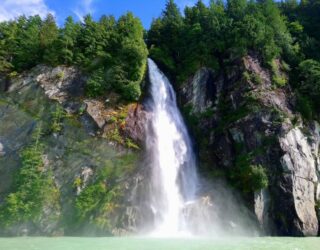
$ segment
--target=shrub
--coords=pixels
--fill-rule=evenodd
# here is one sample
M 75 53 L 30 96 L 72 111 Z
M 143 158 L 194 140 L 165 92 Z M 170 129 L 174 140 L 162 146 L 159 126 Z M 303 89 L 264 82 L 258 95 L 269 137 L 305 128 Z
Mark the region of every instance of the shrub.
M 305 60 L 299 64 L 299 77 L 300 83 L 298 87 L 299 90 L 304 96 L 309 97 L 312 102 L 313 102 L 314 106 L 318 106 L 320 103 L 320 63 L 314 60 Z
M 57 133 L 61 132 L 62 128 L 62 120 L 65 115 L 63 108 L 58 104 L 56 104 L 56 108 L 54 112 L 52 112 L 52 120 L 51 129 L 53 133 Z
M 274 75 L 272 78 L 273 84 L 279 87 L 284 87 L 287 83 L 287 79 L 285 77 L 278 75 Z
M 122 89 L 122 95 L 124 99 L 132 101 L 137 101 L 139 98 L 141 94 L 141 89 L 139 83 L 133 82 L 126 85 L 124 85 Z
M 85 90 L 86 90 L 86 95 L 90 97 L 95 97 L 102 96 L 108 88 L 107 81 L 106 83 L 105 77 L 104 68 L 100 68 L 92 72 L 87 82 Z
M 0 224 L 6 227 L 19 223 L 36 220 L 40 215 L 45 204 L 49 204 L 50 207 L 58 205 L 59 192 L 55 186 L 52 177 L 51 172 L 45 169 L 42 157 L 43 153 L 43 147 L 40 142 L 41 132 L 41 126 L 38 126 L 33 135 L 33 142 L 30 146 L 23 149 L 20 155 L 21 161 L 21 166 L 19 170 L 16 174 L 12 193 L 8 194 L 0 208 Z
M 236 159 L 235 166 L 230 175 L 231 180 L 233 185 L 237 187 L 245 193 L 257 191 L 262 189 L 268 186 L 268 177 L 265 168 L 260 165 L 255 165 L 251 164 L 251 160 L 249 155 L 245 154 L 240 154 Z
M 262 84 L 262 80 L 260 76 L 258 75 L 260 74 L 253 73 L 251 77 L 253 82 L 258 85 Z
M 42 150 L 40 147 L 30 146 L 22 151 L 21 156 L 22 166 L 16 176 L 14 191 L 7 196 L 3 205 L 0 207 L 1 221 L 5 226 L 10 226 L 16 223 L 24 222 L 35 219 L 40 215 L 44 205 L 47 200 L 50 199 L 58 193 L 57 189 L 54 186 L 50 173 L 45 171 L 42 159 Z
M 311 120 L 313 116 L 313 112 L 312 103 L 311 105 L 310 100 L 299 93 L 298 92 L 296 93 L 297 99 L 297 108 L 298 110 L 301 114 L 306 120 Z
M 59 80 L 63 80 L 64 76 L 64 71 L 60 71 L 56 74 L 56 78 Z

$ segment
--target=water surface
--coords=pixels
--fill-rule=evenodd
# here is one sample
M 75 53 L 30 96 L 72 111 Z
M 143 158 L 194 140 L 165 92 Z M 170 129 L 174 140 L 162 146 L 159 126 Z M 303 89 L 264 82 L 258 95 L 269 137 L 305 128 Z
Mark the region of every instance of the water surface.
M 246 238 L 235 238 L 201 239 L 196 238 L 190 239 L 174 239 L 152 238 L 119 238 L 115 237 L 105 238 L 71 238 L 67 237 L 55 238 L 28 238 L 0 238 L 0 250 L 320 250 L 320 238 L 282 238 L 278 237 Z

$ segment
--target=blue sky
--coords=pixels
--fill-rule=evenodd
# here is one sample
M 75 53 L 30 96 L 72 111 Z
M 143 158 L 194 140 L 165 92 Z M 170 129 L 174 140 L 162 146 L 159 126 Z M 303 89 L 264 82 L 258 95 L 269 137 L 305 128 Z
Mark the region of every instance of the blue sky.
M 94 18 L 98 18 L 103 14 L 111 14 L 117 17 L 129 11 L 131 11 L 142 20 L 144 26 L 148 28 L 153 18 L 159 16 L 165 5 L 166 0 L 0 0 L 0 21 L 13 19 L 18 16 L 24 14 L 28 16 L 38 14 L 43 17 L 48 13 L 53 13 L 55 16 L 58 23 L 62 24 L 67 16 L 71 15 L 76 19 L 80 20 L 82 16 L 88 13 L 92 14 Z M 175 0 L 181 9 L 188 5 L 192 5 L 198 0 Z M 203 1 L 208 3 L 208 0 Z

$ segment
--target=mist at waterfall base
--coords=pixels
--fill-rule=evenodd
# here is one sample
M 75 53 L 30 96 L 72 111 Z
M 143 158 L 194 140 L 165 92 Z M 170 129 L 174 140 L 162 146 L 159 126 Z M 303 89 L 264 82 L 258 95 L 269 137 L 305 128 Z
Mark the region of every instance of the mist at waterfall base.
M 146 197 L 147 203 L 152 214 L 152 223 L 146 223 L 148 229 L 142 230 L 149 236 L 156 237 L 225 236 L 256 235 L 258 230 L 256 229 L 253 217 L 247 209 L 241 205 L 241 201 L 220 181 L 210 183 L 197 175 L 196 159 L 192 143 L 185 124 L 177 105 L 175 92 L 167 77 L 163 74 L 152 60 L 148 58 L 149 83 L 149 97 L 146 104 L 152 115 L 146 129 L 147 133 L 146 140 L 146 167 L 150 170 L 149 179 L 149 192 Z

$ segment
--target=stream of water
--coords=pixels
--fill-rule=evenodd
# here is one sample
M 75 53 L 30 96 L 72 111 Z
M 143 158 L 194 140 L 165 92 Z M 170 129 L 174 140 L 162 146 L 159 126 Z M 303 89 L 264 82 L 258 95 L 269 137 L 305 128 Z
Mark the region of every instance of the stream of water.
M 155 225 L 153 235 L 172 236 L 190 233 L 186 219 L 183 212 L 185 205 L 195 199 L 198 181 L 195 164 L 195 158 L 190 138 L 182 117 L 177 106 L 175 93 L 168 79 L 150 58 L 148 61 L 149 71 L 151 101 L 152 117 L 151 124 L 148 130 L 147 139 L 147 147 L 148 153 L 151 157 L 152 176 L 151 179 L 152 186 L 151 199 L 151 207 L 153 211 L 155 219 Z

